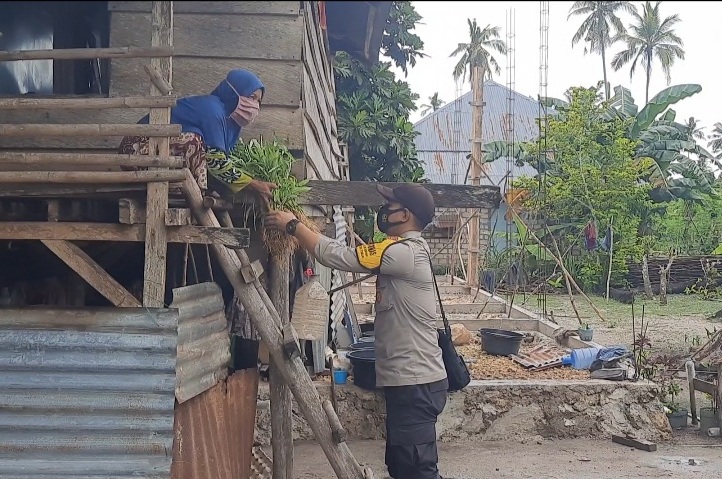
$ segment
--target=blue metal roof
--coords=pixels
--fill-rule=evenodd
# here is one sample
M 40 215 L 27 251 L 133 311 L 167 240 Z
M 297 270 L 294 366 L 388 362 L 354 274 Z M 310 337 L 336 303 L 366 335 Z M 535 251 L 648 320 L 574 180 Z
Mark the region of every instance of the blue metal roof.
M 463 184 L 468 167 L 467 157 L 471 147 L 472 121 L 471 92 L 468 92 L 417 122 L 414 129 L 419 133 L 415 140 L 418 155 L 428 179 L 433 183 L 446 184 Z M 534 99 L 514 91 L 492 80 L 487 80 L 484 85 L 483 142 L 502 141 L 526 142 L 535 139 L 539 133 L 536 121 L 542 111 L 539 103 Z M 538 172 L 530 165 L 516 166 L 513 161 L 508 163 L 506 158 L 501 158 L 493 162 L 484 164 L 481 185 L 502 187 L 511 163 L 511 177 L 532 176 Z M 513 104 L 513 139 L 511 133 L 510 97 Z

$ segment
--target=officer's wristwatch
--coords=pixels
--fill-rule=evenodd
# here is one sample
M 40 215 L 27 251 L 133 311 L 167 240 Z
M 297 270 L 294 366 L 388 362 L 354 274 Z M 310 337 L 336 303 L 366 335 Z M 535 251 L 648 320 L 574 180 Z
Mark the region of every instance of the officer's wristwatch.
M 294 236 L 296 231 L 297 226 L 300 222 L 299 220 L 294 218 L 287 223 L 285 229 L 287 234 L 291 236 Z

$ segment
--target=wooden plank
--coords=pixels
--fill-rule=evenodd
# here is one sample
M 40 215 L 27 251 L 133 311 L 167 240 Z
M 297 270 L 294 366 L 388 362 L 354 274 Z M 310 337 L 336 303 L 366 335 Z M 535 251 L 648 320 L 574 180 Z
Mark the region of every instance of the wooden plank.
M 81 165 L 114 166 L 160 167 L 183 168 L 183 158 L 179 157 L 150 155 L 107 154 L 81 153 L 56 153 L 34 152 L 0 152 L 0 165 L 67 165 L 74 166 Z
M 13 111 L 3 112 L 2 122 L 6 124 L 24 123 L 64 124 L 85 123 L 105 124 L 110 123 L 134 123 L 147 114 L 148 110 L 138 109 L 115 109 L 102 111 L 89 110 L 85 111 L 59 110 Z M 259 137 L 270 138 L 277 136 L 281 141 L 285 141 L 290 149 L 300 150 L 304 149 L 302 113 L 300 108 L 263 105 L 256 121 L 243 130 L 242 137 L 246 140 Z M 114 136 L 102 137 L 56 137 L 0 137 L 0 148 L 11 149 L 87 149 L 116 151 L 123 136 L 122 133 Z
M 304 112 L 304 129 L 305 143 L 306 147 L 304 151 L 306 159 L 306 169 L 310 168 L 313 169 L 316 178 L 320 180 L 337 180 L 341 177 L 333 171 L 328 159 L 331 154 L 329 146 L 329 138 L 320 138 L 317 131 L 314 127 L 314 122 L 308 114 L 308 108 Z M 325 148 L 320 145 L 324 144 Z
M 59 109 L 101 109 L 124 108 L 144 108 L 173 107 L 176 103 L 176 97 L 150 97 L 139 96 L 133 97 L 91 98 L 10 98 L 6 99 L 0 98 L 0 110 Z
M 294 479 L 293 470 L 293 431 L 292 396 L 289 388 L 284 383 L 278 365 L 271 361 L 270 382 L 271 431 L 273 458 L 273 478 L 284 479 Z M 282 328 L 290 322 L 290 295 L 288 278 L 290 265 L 290 252 L 279 257 L 270 257 L 269 286 L 269 295 L 273 304 L 279 315 Z
M 139 171 L 105 172 L 59 171 L 23 171 L 1 172 L 0 177 L 0 184 L 34 183 L 51 184 L 73 184 L 77 183 L 86 184 L 90 183 L 107 184 L 149 183 L 161 181 L 178 181 L 183 175 L 183 170 L 160 170 L 156 171 Z
M 649 452 L 653 452 L 657 451 L 657 444 L 646 440 L 641 439 L 637 439 L 618 435 L 612 435 L 612 441 L 615 443 L 638 449 Z
M 124 198 L 119 201 L 119 220 L 121 224 L 146 224 L 146 213 L 145 206 L 141 201 L 134 199 Z M 165 226 L 179 226 L 192 225 L 192 218 L 190 212 L 187 208 L 168 208 L 165 212 Z
M 311 2 L 306 2 L 307 7 L 304 11 L 303 54 L 306 65 L 309 71 L 313 72 L 318 82 L 316 93 L 319 94 L 318 101 L 324 102 L 327 111 L 335 113 L 335 95 L 331 94 L 335 91 L 332 87 L 332 70 L 325 68 L 324 59 L 326 55 L 325 47 L 321 43 L 321 36 L 322 34 L 315 21 L 313 9 L 310 5 Z
M 327 181 L 311 180 L 308 185 L 311 189 L 300 197 L 299 203 L 305 205 L 335 205 L 379 207 L 386 202 L 378 193 L 376 189 L 376 182 L 358 181 L 343 182 L 339 181 Z M 487 208 L 494 209 L 498 208 L 501 198 L 499 187 L 489 186 L 454 185 L 425 183 L 424 185 L 432 194 L 435 200 L 436 207 L 472 208 Z M 400 183 L 385 183 L 380 183 L 392 188 Z
M 253 72 L 261 79 L 266 88 L 261 108 L 261 115 L 270 105 L 300 107 L 301 71 L 301 60 L 230 59 L 226 58 L 206 58 L 174 56 L 173 61 L 174 80 L 173 89 L 178 96 L 203 95 L 210 94 L 225 78 L 229 71 L 238 68 L 243 68 Z M 117 96 L 142 95 L 147 89 L 146 74 L 142 71 L 146 63 L 142 60 L 128 60 L 111 62 L 112 75 L 110 82 L 110 95 Z M 199 75 L 200 70 L 203 74 Z
M 282 60 L 300 60 L 303 22 L 299 16 L 252 16 L 217 14 L 177 14 L 174 18 L 174 31 L 175 37 L 174 56 L 271 59 Z M 146 13 L 125 13 L 115 12 L 111 14 L 110 46 L 120 45 L 140 46 L 147 45 L 150 34 L 150 15 Z
M 716 393 L 716 388 L 714 383 L 701 380 L 697 378 L 693 379 L 694 390 L 714 396 Z
M 164 307 L 166 283 L 167 247 L 167 235 L 165 221 L 165 214 L 168 207 L 169 186 L 167 182 L 150 183 L 147 191 L 143 299 L 143 307 Z M 151 17 L 151 46 L 173 46 L 173 1 L 153 1 Z M 151 69 L 158 72 L 168 85 L 172 85 L 172 58 L 152 58 L 150 65 Z M 170 154 L 169 138 L 149 138 L 149 154 L 166 156 Z M 170 123 L 171 115 L 171 108 L 154 108 L 150 110 L 149 123 L 163 125 Z M 164 95 L 158 87 L 151 81 L 150 91 L 151 97 Z
M 141 242 L 145 241 L 145 225 L 141 224 L 130 225 L 109 223 L 76 223 L 48 222 L 0 222 L 0 240 L 45 240 L 90 241 Z M 168 226 L 167 231 L 167 241 L 171 243 L 208 244 L 219 244 L 233 249 L 246 248 L 250 246 L 250 228 L 211 228 L 203 226 Z
M 142 46 L 130 47 L 96 48 L 35 50 L 0 51 L 0 62 L 4 62 L 24 60 L 76 60 L 118 58 L 138 58 L 167 57 L 173 55 L 173 47 L 149 48 Z
M 77 198 L 116 198 L 120 195 L 124 196 L 133 195 L 140 195 L 145 196 L 146 188 L 146 184 L 110 184 L 106 185 L 88 184 L 58 185 L 36 184 L 22 184 L 4 185 L 0 184 L 0 198 L 17 198 L 21 197 L 38 198 L 62 198 L 66 197 Z
M 115 280 L 78 246 L 63 240 L 42 240 L 43 244 L 94 288 L 114 305 L 118 307 L 141 307 L 140 302 L 134 297 L 121 285 Z
M 237 14 L 260 15 L 264 14 L 271 15 L 299 15 L 299 2 L 287 1 L 258 1 L 248 2 L 230 1 L 226 2 L 218 1 L 201 1 L 197 2 L 177 2 L 174 6 L 174 14 L 207 14 L 214 13 Z M 144 12 L 149 13 L 151 9 L 151 1 L 109 1 L 108 10 L 112 12 Z
M 111 137 L 126 136 L 167 137 L 178 136 L 182 130 L 180 125 L 159 124 L 153 125 L 147 124 L 43 124 L 0 124 L 0 136 L 29 137 L 54 137 L 83 136 L 88 137 L 107 136 Z

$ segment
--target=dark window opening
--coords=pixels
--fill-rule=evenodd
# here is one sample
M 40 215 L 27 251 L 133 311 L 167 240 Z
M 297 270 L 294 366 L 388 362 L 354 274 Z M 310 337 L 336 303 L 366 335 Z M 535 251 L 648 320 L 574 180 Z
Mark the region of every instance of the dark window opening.
M 109 18 L 107 2 L 87 1 L 50 2 L 46 1 L 0 1 L 0 51 L 84 48 L 107 48 L 109 44 Z M 39 96 L 62 95 L 66 96 L 83 95 L 107 95 L 109 86 L 108 75 L 109 61 L 105 59 L 87 60 L 31 60 L 0 62 L 0 95 L 7 96 L 35 95 Z

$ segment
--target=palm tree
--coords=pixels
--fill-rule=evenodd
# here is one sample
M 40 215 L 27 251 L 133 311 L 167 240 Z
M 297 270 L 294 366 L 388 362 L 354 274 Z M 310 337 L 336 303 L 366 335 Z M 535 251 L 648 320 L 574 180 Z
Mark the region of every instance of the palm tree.
M 574 16 L 586 16 L 579 28 L 572 39 L 572 47 L 582 40 L 590 45 L 585 46 L 584 52 L 600 53 L 603 66 L 603 77 L 605 88 L 605 99 L 610 100 L 610 90 L 607 78 L 606 51 L 613 43 L 613 38 L 627 31 L 617 14 L 618 11 L 624 11 L 628 13 L 636 13 L 636 7 L 627 1 L 578 1 L 573 4 L 568 15 L 568 19 Z
M 706 140 L 706 134 L 702 131 L 706 128 L 701 126 L 699 121 L 693 117 L 691 117 L 685 122 L 685 126 L 689 129 L 689 141 Z
M 491 50 L 493 50 L 505 56 L 508 50 L 505 42 L 500 38 L 500 27 L 492 27 L 488 25 L 482 29 L 478 25 L 476 19 L 473 20 L 467 19 L 469 30 L 470 41 L 467 43 L 459 43 L 456 49 L 451 53 L 450 57 L 461 56 L 453 71 L 454 79 L 458 80 L 459 78 L 466 79 L 467 71 L 474 67 L 481 67 L 483 74 L 481 81 L 492 78 L 492 71 L 498 75 L 502 72 Z
M 713 153 L 716 154 L 722 153 L 722 123 L 716 122 L 713 127 L 713 129 L 709 136 L 710 140 L 707 147 L 711 148 Z
M 681 21 L 677 14 L 661 19 L 659 10 L 660 0 L 653 5 L 650 1 L 646 1 L 641 15 L 637 12 L 633 12 L 633 23 L 630 27 L 631 33 L 624 32 L 617 35 L 612 41 L 621 41 L 627 45 L 626 49 L 616 54 L 612 62 L 612 66 L 616 72 L 631 61 L 630 80 L 639 61 L 645 70 L 646 76 L 645 103 L 649 102 L 649 87 L 654 57 L 659 61 L 666 78 L 668 86 L 671 81 L 671 68 L 677 58 L 684 60 L 683 40 L 675 34 L 673 26 Z
M 422 116 L 426 116 L 430 112 L 434 112 L 438 110 L 442 106 L 444 102 L 439 97 L 439 93 L 435 92 L 432 96 L 429 97 L 429 103 L 421 105 L 422 110 L 421 112 Z

